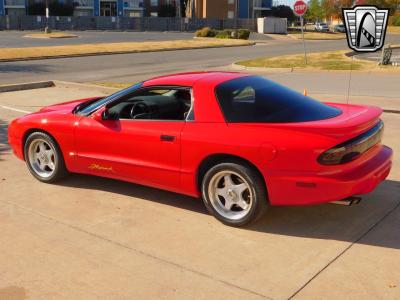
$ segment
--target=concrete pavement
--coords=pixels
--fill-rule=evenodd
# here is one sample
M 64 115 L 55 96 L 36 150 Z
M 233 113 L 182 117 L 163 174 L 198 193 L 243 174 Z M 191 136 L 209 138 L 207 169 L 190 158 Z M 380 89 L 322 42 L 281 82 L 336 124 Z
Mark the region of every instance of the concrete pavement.
M 21 114 L 20 110 L 35 110 L 44 105 L 75 98 L 90 96 L 90 91 L 58 87 L 0 94 L 0 105 L 9 107 L 0 109 L 0 226 L 3 230 L 0 239 L 0 299 L 6 295 L 32 298 L 93 299 L 97 298 L 124 299 L 130 298 L 193 299 L 284 299 L 293 298 L 356 299 L 375 298 L 398 299 L 400 295 L 400 238 L 398 234 L 400 215 L 400 185 L 399 163 L 396 159 L 390 178 L 356 206 L 344 207 L 330 204 L 306 207 L 273 207 L 262 221 L 250 228 L 237 229 L 224 226 L 207 214 L 200 200 L 137 185 L 111 180 L 81 175 L 73 175 L 56 185 L 41 184 L 30 175 L 24 163 L 11 156 L 6 142 L 7 122 Z M 385 142 L 398 153 L 400 146 L 397 133 L 400 126 L 400 114 L 382 114 L 385 125 Z M 92 91 L 95 96 L 101 91 Z

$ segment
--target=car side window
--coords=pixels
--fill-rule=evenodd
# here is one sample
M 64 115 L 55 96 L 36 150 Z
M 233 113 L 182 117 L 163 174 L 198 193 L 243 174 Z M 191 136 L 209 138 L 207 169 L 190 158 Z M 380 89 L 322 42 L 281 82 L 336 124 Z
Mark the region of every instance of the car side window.
M 190 88 L 174 88 L 159 87 L 155 88 L 147 88 L 132 94 L 128 95 L 122 99 L 119 99 L 115 104 L 108 106 L 109 113 L 119 119 L 142 120 L 159 120 L 182 121 L 189 119 L 187 115 L 191 114 L 192 100 Z

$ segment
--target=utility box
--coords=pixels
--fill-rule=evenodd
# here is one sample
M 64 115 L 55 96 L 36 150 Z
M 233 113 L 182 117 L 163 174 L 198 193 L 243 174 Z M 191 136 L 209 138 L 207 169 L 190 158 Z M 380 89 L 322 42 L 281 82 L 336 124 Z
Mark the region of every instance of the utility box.
M 270 33 L 283 34 L 287 34 L 287 19 L 285 18 L 267 17 L 263 17 L 265 18 L 258 18 L 257 21 L 257 25 L 258 33 Z

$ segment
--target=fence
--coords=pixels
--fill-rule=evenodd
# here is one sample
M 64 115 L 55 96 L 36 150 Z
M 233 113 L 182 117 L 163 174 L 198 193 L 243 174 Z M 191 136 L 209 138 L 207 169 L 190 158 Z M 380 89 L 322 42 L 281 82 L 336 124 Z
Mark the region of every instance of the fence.
M 73 16 L 69 17 L 61 16 L 60 17 L 52 16 L 48 20 L 43 16 L 13 16 L 0 16 L 0 30 L 36 30 L 43 29 L 47 25 L 54 30 L 107 30 L 140 31 L 193 31 L 206 26 L 221 30 L 224 29 L 241 28 L 245 28 L 256 32 L 256 19 L 226 19 L 222 20 L 214 19 L 196 19 L 174 18 L 148 17 L 141 18 L 127 17 L 83 17 Z

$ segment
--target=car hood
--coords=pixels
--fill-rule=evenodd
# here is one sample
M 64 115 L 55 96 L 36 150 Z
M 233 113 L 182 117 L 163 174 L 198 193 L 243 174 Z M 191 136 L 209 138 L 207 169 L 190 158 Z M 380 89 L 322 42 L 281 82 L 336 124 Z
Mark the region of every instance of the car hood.
M 45 107 L 39 110 L 39 112 L 51 112 L 55 111 L 60 112 L 70 112 L 78 105 L 85 102 L 99 99 L 102 97 L 90 97 L 92 98 L 87 98 L 70 101 L 52 105 L 48 106 Z

